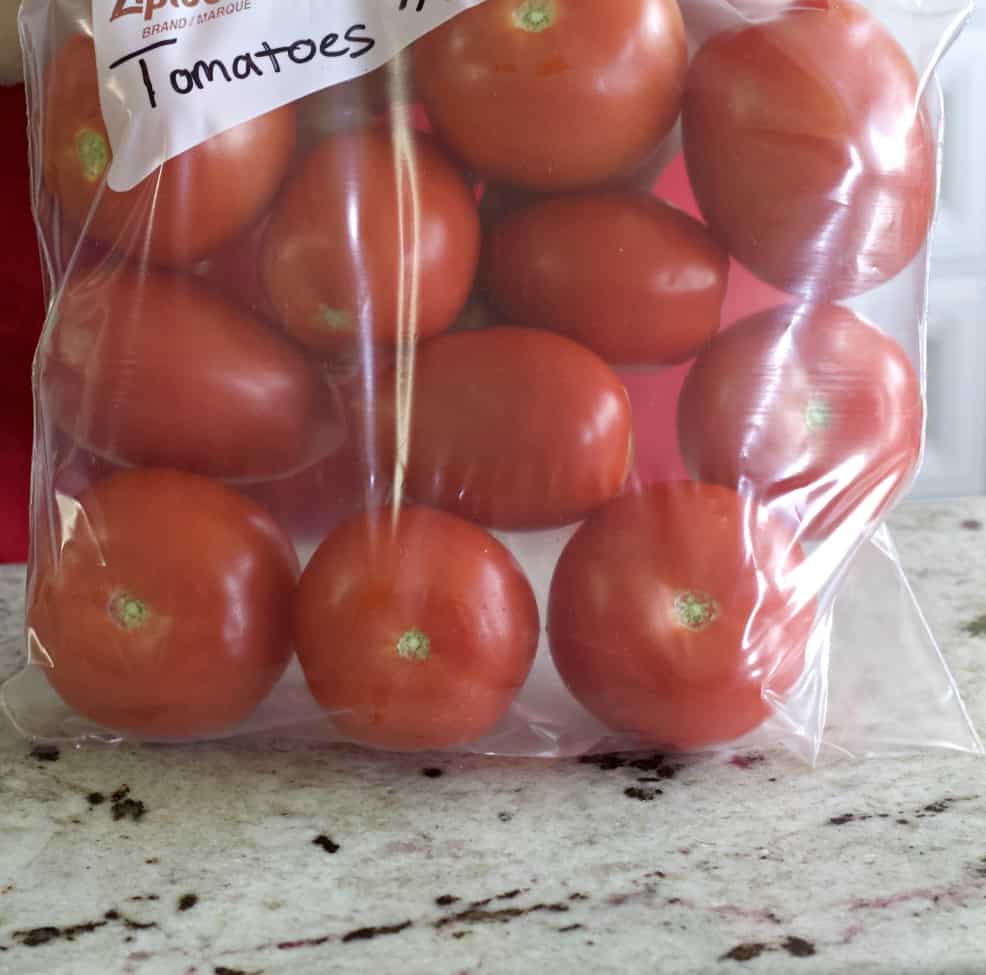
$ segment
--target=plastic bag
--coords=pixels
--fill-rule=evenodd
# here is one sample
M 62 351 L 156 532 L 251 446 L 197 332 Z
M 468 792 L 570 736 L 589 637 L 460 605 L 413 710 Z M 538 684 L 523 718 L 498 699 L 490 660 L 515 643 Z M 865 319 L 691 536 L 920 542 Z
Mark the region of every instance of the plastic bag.
M 4 709 L 25 735 L 180 741 L 269 730 L 397 749 L 447 749 L 549 757 L 653 745 L 686 751 L 782 743 L 813 761 L 823 748 L 864 755 L 931 745 L 980 750 L 953 683 L 913 600 L 881 520 L 914 478 L 923 442 L 927 241 L 937 190 L 942 109 L 932 70 L 969 11 L 840 1 L 731 5 L 709 0 L 501 0 L 281 5 L 251 0 L 26 0 L 20 16 L 28 82 L 35 206 L 51 304 L 35 367 L 37 419 L 26 631 L 30 664 L 4 688 Z

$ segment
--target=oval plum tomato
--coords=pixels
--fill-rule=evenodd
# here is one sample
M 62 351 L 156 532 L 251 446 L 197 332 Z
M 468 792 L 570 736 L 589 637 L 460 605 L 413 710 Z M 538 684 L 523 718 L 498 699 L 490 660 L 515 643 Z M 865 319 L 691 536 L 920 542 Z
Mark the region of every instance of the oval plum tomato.
M 900 344 L 839 305 L 809 307 L 785 306 L 754 315 L 723 331 L 695 361 L 679 397 L 678 421 L 680 448 L 686 465 L 695 477 L 751 492 L 763 502 L 796 510 L 805 539 L 827 536 L 849 518 L 864 525 L 877 519 L 900 493 L 916 470 L 921 450 L 924 413 L 919 379 Z
M 288 341 L 187 278 L 162 272 L 141 272 L 120 265 L 70 280 L 56 306 L 56 325 L 42 349 L 42 387 L 45 411 L 61 428 L 95 452 L 132 465 L 172 467 L 227 479 L 251 480 L 283 475 L 317 460 L 324 423 L 331 422 L 329 394 L 300 353 Z
M 402 473 L 404 489 L 413 500 L 439 507 L 492 527 L 515 531 L 574 523 L 621 490 L 631 462 L 632 422 L 628 396 L 617 375 L 596 355 L 569 339 L 541 330 L 496 326 L 444 335 L 420 346 L 413 373 L 406 377 L 413 391 L 405 416 L 397 417 L 400 400 L 394 401 L 399 377 L 383 378 L 377 412 L 379 447 L 391 451 L 385 462 Z M 410 442 L 401 434 L 407 424 Z
M 550 588 L 548 629 L 552 655 L 561 676 L 575 697 L 612 731 L 632 733 L 659 746 L 688 750 L 730 741 L 754 729 L 771 715 L 775 698 L 787 692 L 800 676 L 815 612 L 814 588 L 801 570 L 804 558 L 789 526 L 762 507 L 724 487 L 687 482 L 663 482 L 619 498 L 597 512 L 579 528 L 560 557 Z
M 127 471 L 97 483 L 76 500 L 62 494 L 56 499 L 62 532 L 56 546 L 38 546 L 40 557 L 32 579 L 28 623 L 32 648 L 54 689 L 77 712 L 114 731 L 156 738 L 187 738 L 222 732 L 246 718 L 276 683 L 288 662 L 292 646 L 292 601 L 299 568 L 294 552 L 280 530 L 261 509 L 221 483 L 193 475 L 165 470 Z
M 261 257 L 263 279 L 271 301 L 287 330 L 313 351 L 330 356 L 358 349 L 365 340 L 391 346 L 401 338 L 423 338 L 447 329 L 465 305 L 478 265 L 479 223 L 475 199 L 463 178 L 428 137 L 416 134 L 411 142 L 393 142 L 388 131 L 373 127 L 327 137 L 309 154 L 286 188 L 270 222 Z
M 417 88 L 436 131 L 471 168 L 486 177 L 539 190 L 567 190 L 592 186 L 630 175 L 670 131 L 678 115 L 687 62 L 684 26 L 675 0 L 622 0 L 618 3 L 587 3 L 582 0 L 486 0 L 418 40 L 413 50 Z
M 311 691 L 341 733 L 364 744 L 402 750 L 444 749 L 479 738 L 495 726 L 528 676 L 540 632 L 537 604 L 530 586 L 506 548 L 479 527 L 448 514 L 424 508 L 378 509 L 348 520 L 321 545 L 303 575 L 296 602 L 296 630 L 300 660 Z
M 271 201 L 292 159 L 296 141 L 296 114 L 293 105 L 285 106 L 221 133 L 169 161 L 128 192 L 114 192 L 105 187 L 104 178 L 112 157 L 99 99 L 95 53 L 91 38 L 80 34 L 68 41 L 56 56 L 46 80 L 42 157 L 44 182 L 70 220 L 80 226 L 86 223 L 86 233 L 133 257 L 168 266 L 188 265 L 204 257 L 249 225 Z
M 654 197 L 625 193 L 593 193 L 549 199 L 508 217 L 492 230 L 486 245 L 487 282 L 494 300 L 507 321 L 548 327 L 586 345 L 603 358 L 617 365 L 676 364 L 691 358 L 718 329 L 730 265 L 726 254 L 698 221 Z
M 713 37 L 698 51 L 689 73 L 683 107 L 683 140 L 690 179 L 702 211 L 711 228 L 734 257 L 767 282 L 786 292 L 821 300 L 858 294 L 891 279 L 913 259 L 926 239 L 936 194 L 936 136 L 920 103 L 918 80 L 912 65 L 893 37 L 863 8 L 847 0 L 823 0 L 777 18 Z

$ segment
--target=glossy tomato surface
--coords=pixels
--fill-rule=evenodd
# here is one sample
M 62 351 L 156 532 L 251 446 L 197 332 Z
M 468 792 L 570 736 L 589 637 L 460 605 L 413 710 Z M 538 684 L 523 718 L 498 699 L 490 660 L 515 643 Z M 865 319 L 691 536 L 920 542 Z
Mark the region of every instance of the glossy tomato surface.
M 168 273 L 142 272 L 121 266 L 98 269 L 70 280 L 58 303 L 56 324 L 42 351 L 42 396 L 47 414 L 63 429 L 96 452 L 133 465 L 166 466 L 229 479 L 254 479 L 282 475 L 314 461 L 326 426 L 332 422 L 330 398 L 310 366 L 292 344 L 190 279 Z
M 506 548 L 479 527 L 447 513 L 407 506 L 396 513 L 389 506 L 348 520 L 322 544 L 303 575 L 297 599 L 296 622 L 299 656 L 312 692 L 340 732 L 362 743 L 399 750 L 436 749 L 469 742 L 493 729 L 528 676 L 539 638 L 539 617 L 533 591 Z
M 42 154 L 44 183 L 71 222 L 78 226 L 85 224 L 87 234 L 133 257 L 168 266 L 186 265 L 202 258 L 248 226 L 272 200 L 290 164 L 296 144 L 296 111 L 291 104 L 223 132 L 171 160 L 132 189 L 119 194 L 103 186 L 112 155 L 100 105 L 94 47 L 90 37 L 78 35 L 67 42 L 56 57 L 47 75 Z
M 913 259 L 926 239 L 936 191 L 936 138 L 918 94 L 918 80 L 909 59 L 891 35 L 863 8 L 847 0 L 824 0 L 772 20 L 713 37 L 698 51 L 689 73 L 683 107 L 683 139 L 691 184 L 709 226 L 731 253 L 764 280 L 786 292 L 821 300 L 858 294 L 891 279 Z
M 784 306 L 755 315 L 723 331 L 694 363 L 679 397 L 678 423 L 680 447 L 686 466 L 698 478 L 748 490 L 764 501 L 798 512 L 804 537 L 824 537 L 850 518 L 864 527 L 884 512 L 914 475 L 920 458 L 924 415 L 920 382 L 901 345 L 840 305 L 810 307 Z
M 596 193 L 554 198 L 509 216 L 493 229 L 486 243 L 486 278 L 492 297 L 507 321 L 551 328 L 583 344 L 616 365 L 677 364 L 693 356 L 718 329 L 728 276 L 728 257 L 700 223 L 657 198 L 629 193 Z
M 396 397 L 398 376 L 382 379 L 375 428 L 381 450 L 390 452 L 384 465 L 401 471 L 404 490 L 411 499 L 436 506 L 493 527 L 518 530 L 556 526 L 576 521 L 621 490 L 631 462 L 632 423 L 628 396 L 616 374 L 595 354 L 568 339 L 543 330 L 496 326 L 444 335 L 419 347 L 413 375 L 404 377 L 412 396 L 406 401 Z
M 32 580 L 28 619 L 33 654 L 56 691 L 80 714 L 114 731 L 156 738 L 184 738 L 222 732 L 246 718 L 273 687 L 286 666 L 292 647 L 292 600 L 298 573 L 297 559 L 285 536 L 263 511 L 231 489 L 207 478 L 166 470 L 127 471 L 97 483 L 77 499 L 62 494 L 56 499 L 61 534 L 56 547 L 37 546 L 40 555 Z
M 263 280 L 275 310 L 289 332 L 313 351 L 330 356 L 360 348 L 364 342 L 387 344 L 427 337 L 447 329 L 465 305 L 478 266 L 479 222 L 474 196 L 461 175 L 427 136 L 417 135 L 411 143 L 395 145 L 386 129 L 370 127 L 327 137 L 310 153 L 288 184 L 267 229 L 261 260 Z
M 533 189 L 560 190 L 594 186 L 631 173 L 669 132 L 678 115 L 688 54 L 682 20 L 675 0 L 627 0 L 592 4 L 582 0 L 487 0 L 420 39 L 414 47 L 415 81 L 434 128 L 460 158 L 484 176 Z
M 548 629 L 553 658 L 565 683 L 580 702 L 613 731 L 632 733 L 656 745 L 687 750 L 730 741 L 758 727 L 773 711 L 772 698 L 788 691 L 801 673 L 815 610 L 814 587 L 804 573 L 802 554 L 789 525 L 770 517 L 766 509 L 726 488 L 690 482 L 664 482 L 620 498 L 600 510 L 579 528 L 560 558 L 551 584 Z

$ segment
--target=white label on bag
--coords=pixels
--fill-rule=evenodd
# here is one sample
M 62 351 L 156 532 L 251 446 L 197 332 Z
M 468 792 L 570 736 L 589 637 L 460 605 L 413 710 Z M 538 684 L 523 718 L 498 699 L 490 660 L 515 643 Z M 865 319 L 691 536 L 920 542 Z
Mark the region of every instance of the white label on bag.
M 219 133 L 316 91 L 350 80 L 382 66 L 418 38 L 483 0 L 93 0 L 93 27 L 103 113 L 114 157 L 107 178 L 110 189 L 121 191 L 132 188 L 164 162 Z

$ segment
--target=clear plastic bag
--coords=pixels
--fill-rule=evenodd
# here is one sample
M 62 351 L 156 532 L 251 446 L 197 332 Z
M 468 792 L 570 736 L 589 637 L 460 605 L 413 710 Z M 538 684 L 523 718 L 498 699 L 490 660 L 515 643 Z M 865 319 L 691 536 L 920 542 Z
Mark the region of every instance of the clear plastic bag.
M 27 736 L 184 741 L 269 730 L 395 749 L 444 749 L 545 757 L 650 746 L 691 751 L 781 743 L 814 761 L 823 748 L 860 756 L 930 746 L 981 750 L 950 676 L 909 590 L 882 519 L 914 478 L 923 444 L 927 242 L 937 191 L 942 105 L 932 72 L 970 10 L 816 0 L 793 6 L 708 0 L 465 0 L 444 4 L 349 1 L 274 11 L 268 1 L 26 0 L 21 12 L 37 219 L 51 307 L 34 369 L 37 415 L 26 633 L 30 663 L 2 689 L 5 712 Z

